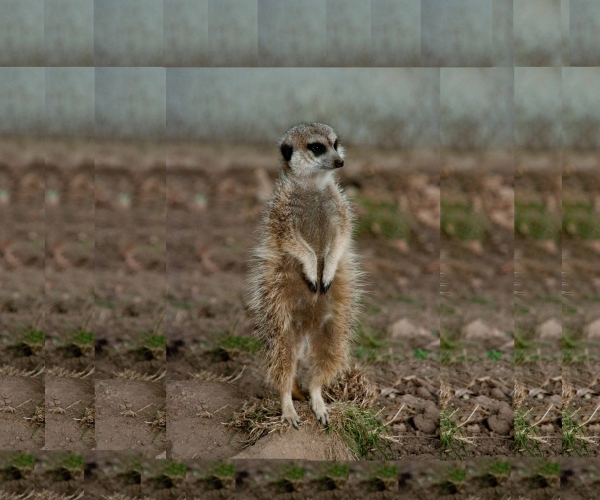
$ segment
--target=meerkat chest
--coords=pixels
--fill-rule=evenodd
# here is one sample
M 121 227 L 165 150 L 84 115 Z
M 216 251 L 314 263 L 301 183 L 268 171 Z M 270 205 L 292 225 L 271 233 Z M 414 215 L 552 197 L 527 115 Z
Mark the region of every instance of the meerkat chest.
M 340 207 L 336 200 L 321 193 L 311 193 L 311 195 L 306 196 L 296 208 L 296 219 L 298 229 L 306 241 L 313 249 L 317 255 L 321 255 L 326 252 L 335 236 L 339 227 L 340 219 Z

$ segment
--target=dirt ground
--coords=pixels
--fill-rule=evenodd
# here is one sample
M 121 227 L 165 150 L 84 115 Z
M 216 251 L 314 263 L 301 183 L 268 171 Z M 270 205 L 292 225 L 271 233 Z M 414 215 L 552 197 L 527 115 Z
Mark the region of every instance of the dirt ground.
M 117 491 L 122 500 L 138 498 L 159 500 L 191 498 L 214 500 L 254 498 L 348 499 L 361 498 L 378 499 L 404 498 L 412 500 L 435 498 L 459 500 L 497 500 L 519 498 L 538 500 L 579 499 L 592 500 L 598 497 L 598 459 L 566 458 L 480 457 L 460 462 L 428 460 L 326 462 L 299 460 L 194 460 L 182 461 L 156 460 L 131 451 L 85 451 L 83 455 L 76 452 L 25 452 L 3 451 L 0 455 L 0 491 L 6 495 L 22 495 L 32 491 L 49 492 L 64 497 L 85 492 L 85 497 L 94 500 L 113 498 Z
M 598 214 L 600 207 L 600 175 L 597 167 L 599 158 L 595 158 L 595 166 L 583 167 L 591 158 L 566 157 L 568 161 L 563 172 L 563 253 L 563 298 L 562 302 L 563 322 L 563 404 L 562 408 L 565 413 L 563 420 L 563 435 L 574 436 L 575 440 L 567 439 L 563 451 L 564 455 L 575 457 L 599 456 L 600 422 L 597 411 L 600 401 L 600 389 L 597 375 L 600 369 L 600 221 Z
M 255 232 L 264 203 L 271 191 L 279 169 L 275 153 L 255 150 L 230 151 L 173 144 L 168 151 L 168 315 L 168 380 L 175 382 L 179 395 L 173 394 L 172 408 L 183 407 L 192 415 L 188 400 L 199 410 L 215 414 L 213 418 L 196 418 L 196 430 L 191 426 L 185 433 L 187 441 L 177 428 L 167 432 L 174 458 L 212 458 L 216 446 L 222 458 L 235 456 L 241 450 L 222 425 L 246 402 L 255 402 L 275 394 L 264 386 L 261 366 L 252 337 L 252 323 L 246 311 L 248 259 L 256 241 Z M 423 458 L 438 456 L 438 417 L 436 408 L 439 376 L 438 348 L 439 232 L 439 181 L 435 169 L 413 171 L 394 168 L 394 154 L 377 163 L 369 162 L 366 152 L 350 151 L 353 160 L 341 173 L 340 180 L 354 203 L 359 217 L 357 243 L 368 281 L 362 321 L 352 361 L 367 370 L 368 378 L 379 388 L 374 407 L 381 423 L 390 422 L 404 404 L 404 408 L 390 428 L 390 435 L 398 438 L 389 451 L 389 458 L 413 455 Z M 207 373 L 237 379 L 233 382 L 200 384 L 189 379 Z M 212 435 L 212 447 L 200 446 L 203 435 Z M 280 458 L 276 455 L 261 458 Z
M 2 255 L 0 281 L 0 449 L 38 449 L 44 446 L 44 429 L 38 424 L 38 415 L 43 414 L 44 400 L 44 234 L 45 230 L 44 203 L 44 153 L 39 149 L 26 149 L 29 154 L 26 158 L 18 154 L 22 144 L 7 145 L 3 143 L 0 147 L 0 245 Z
M 511 456 L 513 452 L 513 440 L 514 324 L 513 318 L 514 256 L 513 226 L 514 214 L 514 181 L 512 165 L 508 164 L 486 173 L 470 168 L 466 169 L 449 166 L 443 170 L 441 184 L 441 261 L 442 283 L 441 331 L 442 347 L 441 362 L 442 458 L 456 460 L 482 456 Z
M 556 498 L 559 480 L 562 498 L 597 498 L 597 457 L 600 431 L 598 404 L 600 241 L 597 216 L 600 182 L 596 171 L 569 167 L 561 174 L 522 167 L 512 176 L 501 170 L 485 177 L 446 169 L 440 178 L 436 165 L 422 159 L 354 150 L 339 179 L 357 209 L 357 242 L 369 283 L 352 360 L 377 391 L 370 411 L 385 439 L 378 446 L 363 448 L 361 458 L 392 461 L 356 462 L 356 442 L 320 428 L 308 410 L 300 432 L 288 429 L 266 435 L 247 448 L 247 433 L 228 426 L 247 407 L 269 405 L 275 394 L 265 384 L 246 304 L 248 260 L 261 210 L 276 177 L 277 161 L 270 150 L 185 145 L 67 144 L 25 145 L 14 141 L 0 144 L 1 279 L 0 448 L 25 451 L 25 455 L 2 454 L 2 491 L 25 492 L 32 480 L 40 488 L 73 495 L 81 489 L 80 453 L 85 451 L 91 498 L 102 498 L 117 484 L 127 497 L 173 498 L 202 489 L 208 499 L 261 494 L 292 498 L 343 498 L 358 490 L 363 498 L 392 498 L 401 493 L 407 498 L 505 498 L 507 491 L 530 498 Z M 449 448 L 448 436 L 460 437 Z

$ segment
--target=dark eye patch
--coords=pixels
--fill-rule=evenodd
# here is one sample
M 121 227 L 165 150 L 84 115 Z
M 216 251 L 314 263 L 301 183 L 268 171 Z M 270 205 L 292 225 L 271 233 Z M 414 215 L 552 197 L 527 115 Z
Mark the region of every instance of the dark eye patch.
M 322 154 L 326 152 L 326 148 L 323 144 L 319 143 L 310 143 L 312 144 L 308 144 L 307 148 L 317 156 Z
M 293 153 L 293 147 L 287 144 L 282 144 L 280 149 L 283 157 L 285 161 L 290 161 L 291 157 Z
M 336 139 L 334 143 L 334 146 L 333 146 L 336 151 L 337 151 L 338 145 L 338 139 Z

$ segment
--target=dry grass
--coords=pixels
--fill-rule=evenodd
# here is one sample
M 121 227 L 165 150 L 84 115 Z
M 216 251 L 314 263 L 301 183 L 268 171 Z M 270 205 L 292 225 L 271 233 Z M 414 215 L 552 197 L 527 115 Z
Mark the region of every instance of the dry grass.
M 36 406 L 34 413 L 31 417 L 24 417 L 25 419 L 29 421 L 34 425 L 38 426 L 42 426 L 45 425 L 45 407 L 43 406 Z
M 377 388 L 367 379 L 364 371 L 356 368 L 349 372 L 325 391 L 324 396 L 330 407 L 329 427 L 325 428 L 317 421 L 308 403 L 296 403 L 295 407 L 302 423 L 317 432 L 333 433 L 346 442 L 357 459 L 368 458 L 376 449 L 385 457 L 395 439 L 389 432 L 388 428 L 376 419 L 377 415 L 371 408 L 377 395 Z M 245 433 L 243 441 L 244 448 L 254 444 L 263 437 L 274 432 L 283 431 L 289 424 L 281 422 L 281 406 L 278 399 L 268 398 L 260 401 L 244 403 L 240 411 L 235 413 L 227 426 L 231 429 Z
M 529 392 L 524 384 L 516 380 L 514 390 L 514 409 L 519 410 L 522 406 Z
M 38 492 L 32 491 L 28 493 L 22 494 L 8 493 L 0 490 L 0 500 L 80 500 L 84 495 L 84 491 L 74 495 L 63 495 L 47 490 L 42 490 Z
M 95 370 L 94 367 L 89 367 L 84 370 L 80 371 L 72 370 L 68 370 L 62 367 L 57 366 L 47 369 L 46 373 L 52 376 L 58 377 L 69 378 L 84 379 L 88 377 L 93 374 Z
M 166 411 L 160 410 L 156 412 L 152 421 L 146 421 L 145 423 L 150 425 L 156 431 L 166 431 Z
M 564 456 L 575 456 L 584 457 L 592 455 L 590 450 L 598 447 L 600 436 L 594 435 L 589 432 L 588 424 L 598 422 L 594 418 L 600 410 L 600 404 L 595 409 L 591 416 L 585 418 L 579 413 L 581 409 L 574 410 L 567 408 L 562 410 L 562 429 L 563 433 L 562 442 L 562 451 Z
M 575 396 L 577 392 L 574 386 L 564 379 L 562 381 L 562 403 L 561 407 L 562 411 L 568 409 L 572 400 Z
M 323 391 L 324 399 L 328 402 L 337 402 L 342 401 L 357 406 L 362 409 L 366 409 L 371 408 L 378 394 L 378 390 L 376 386 L 368 380 L 364 371 L 357 367 L 355 367 L 329 387 Z
M 32 370 L 24 370 L 18 369 L 12 366 L 6 365 L 0 367 L 0 375 L 16 376 L 21 377 L 34 378 L 45 372 L 44 367 L 37 367 Z
M 443 380 L 440 380 L 440 410 L 446 410 L 449 406 L 450 402 L 455 392 L 450 385 Z
M 166 370 L 157 373 L 153 375 L 145 374 L 137 372 L 136 371 L 127 369 L 121 372 L 114 372 L 115 377 L 121 379 L 134 381 L 155 382 L 159 381 L 166 376 Z
M 80 424 L 88 427 L 89 428 L 93 428 L 95 424 L 95 409 L 93 406 L 85 408 L 83 416 L 80 418 L 74 418 L 74 420 L 79 422 Z
M 532 409 L 516 409 L 514 416 L 514 427 L 515 453 L 519 455 L 532 456 L 542 456 L 543 452 L 540 446 L 549 444 L 551 436 L 544 435 L 540 429 L 540 424 L 544 423 L 546 418 L 550 414 L 550 420 L 556 420 L 555 412 L 549 413 L 553 410 L 556 410 L 551 403 L 542 417 L 537 419 L 532 414 Z
M 206 382 L 211 382 L 213 381 L 225 383 L 232 383 L 238 380 L 241 376 L 247 366 L 243 366 L 243 367 L 239 374 L 235 375 L 228 376 L 218 375 L 212 372 L 205 370 L 201 370 L 200 372 L 188 374 L 190 379 L 198 380 Z

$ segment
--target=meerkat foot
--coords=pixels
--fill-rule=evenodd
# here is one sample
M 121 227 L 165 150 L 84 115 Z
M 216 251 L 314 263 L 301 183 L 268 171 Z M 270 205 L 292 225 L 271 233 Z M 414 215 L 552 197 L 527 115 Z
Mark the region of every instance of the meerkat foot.
M 299 425 L 301 422 L 299 417 L 294 409 L 290 410 L 292 411 L 284 412 L 282 413 L 281 420 L 283 423 L 287 422 L 292 425 L 295 429 L 299 430 Z
M 295 429 L 299 430 L 299 425 L 301 421 L 296 412 L 290 394 L 289 401 L 287 397 L 285 402 L 283 402 L 282 407 L 282 411 L 281 422 L 287 422 L 292 425 Z
M 305 280 L 308 285 L 310 290 L 314 293 L 316 293 L 318 290 L 318 286 L 316 281 L 312 281 L 306 278 L 305 279 Z
M 311 407 L 318 421 L 323 425 L 327 427 L 329 424 L 329 411 L 319 391 L 318 396 L 314 395 L 311 399 Z

